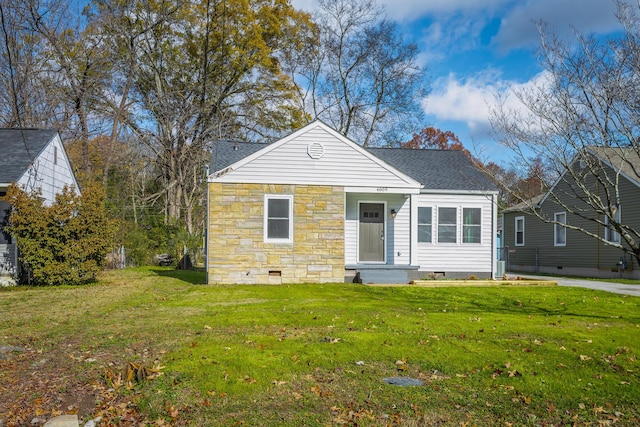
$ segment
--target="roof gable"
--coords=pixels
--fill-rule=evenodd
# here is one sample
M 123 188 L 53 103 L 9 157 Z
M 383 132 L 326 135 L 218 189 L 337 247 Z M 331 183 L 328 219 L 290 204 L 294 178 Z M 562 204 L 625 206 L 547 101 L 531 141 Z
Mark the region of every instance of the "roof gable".
M 0 130 L 0 148 L 2 151 L 2 156 L 0 156 L 0 183 L 7 184 L 17 182 L 24 173 L 45 148 L 54 138 L 57 134 L 56 130 L 46 129 L 26 129 L 4 128 Z
M 594 155 L 607 165 L 633 183 L 640 187 L 640 154 L 637 148 L 631 147 L 589 147 L 588 152 Z
M 212 172 L 209 178 L 210 182 L 267 183 L 354 186 L 420 189 L 420 183 L 407 174 L 382 160 L 321 122 L 315 121 L 284 138 L 269 145 L 253 144 L 235 144 L 236 153 L 212 153 L 216 156 Z M 220 148 L 229 150 L 232 144 L 223 144 Z
M 591 146 L 586 148 L 586 154 L 595 156 L 603 164 L 612 169 L 614 173 L 618 173 L 623 177 L 636 186 L 640 187 L 640 153 L 636 147 L 615 147 Z M 561 182 L 565 181 L 565 177 L 569 171 L 565 169 L 551 186 L 537 205 L 541 206 L 553 193 L 556 188 Z M 569 162 L 569 167 L 574 168 L 579 161 L 583 160 L 581 154 L 576 154 L 573 159 Z

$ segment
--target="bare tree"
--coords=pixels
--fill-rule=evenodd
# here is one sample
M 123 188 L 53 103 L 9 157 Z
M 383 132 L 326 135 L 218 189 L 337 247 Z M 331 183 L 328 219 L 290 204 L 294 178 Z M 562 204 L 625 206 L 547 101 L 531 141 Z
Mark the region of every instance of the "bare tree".
M 24 25 L 24 7 L 23 2 L 15 0 L 9 0 L 0 4 L 0 126 L 12 127 L 51 126 L 55 121 L 55 115 L 56 107 L 42 78 L 46 67 L 47 56 L 46 51 L 46 42 L 33 31 Z
M 505 103 L 499 103 L 492 112 L 492 123 L 497 139 L 512 150 L 520 166 L 535 174 L 536 170 L 553 172 L 556 182 L 545 203 L 555 203 L 571 214 L 583 219 L 584 225 L 566 224 L 567 228 L 579 231 L 616 247 L 640 260 L 640 225 L 629 217 L 621 217 L 619 213 L 623 197 L 621 190 L 625 176 L 640 182 L 640 145 L 637 138 L 640 133 L 640 22 L 637 6 L 617 1 L 617 17 L 622 26 L 622 35 L 604 40 L 576 33 L 574 43 L 563 42 L 543 24 L 539 24 L 541 39 L 539 59 L 544 71 L 536 85 L 527 89 L 515 90 L 513 94 L 521 104 L 521 108 L 507 108 Z M 622 238 L 619 243 L 612 242 L 605 234 L 598 232 L 606 228 L 616 231 Z M 508 189 L 518 202 L 527 202 L 517 188 Z M 532 209 L 543 221 L 554 222 Z M 544 162 L 545 168 L 537 168 L 533 162 Z M 543 182 L 545 177 L 533 177 Z
M 58 118 L 59 123 L 70 121 L 63 131 L 67 131 L 67 135 L 82 140 L 82 170 L 87 176 L 91 175 L 88 146 L 90 138 L 97 133 L 91 129 L 90 122 L 95 103 L 104 95 L 104 87 L 110 75 L 110 53 L 104 41 L 104 36 L 99 26 L 95 25 L 89 14 L 78 16 L 71 3 L 60 0 L 49 0 L 45 1 L 27 0 L 22 2 L 24 24 L 47 43 L 48 67 L 43 75 L 47 85 L 59 100 L 62 117 Z
M 321 0 L 319 12 L 316 17 L 319 46 L 302 53 L 307 62 L 306 66 L 297 68 L 297 79 L 304 87 L 301 92 L 305 98 L 305 108 L 310 117 L 322 119 L 339 131 L 366 146 L 396 143 L 421 126 L 422 112 L 420 102 L 427 94 L 426 70 L 417 63 L 417 45 L 404 41 L 396 24 L 384 19 L 384 13 L 373 0 Z

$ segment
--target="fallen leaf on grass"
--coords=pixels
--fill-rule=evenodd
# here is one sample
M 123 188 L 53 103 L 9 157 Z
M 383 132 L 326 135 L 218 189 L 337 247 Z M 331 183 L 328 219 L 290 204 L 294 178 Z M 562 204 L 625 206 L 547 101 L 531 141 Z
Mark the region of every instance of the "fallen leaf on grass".
M 403 371 L 407 370 L 407 363 L 405 358 L 396 361 L 395 364 L 398 370 Z
M 591 357 L 584 355 L 580 355 L 579 357 L 581 361 L 585 361 L 592 360 L 592 357 Z

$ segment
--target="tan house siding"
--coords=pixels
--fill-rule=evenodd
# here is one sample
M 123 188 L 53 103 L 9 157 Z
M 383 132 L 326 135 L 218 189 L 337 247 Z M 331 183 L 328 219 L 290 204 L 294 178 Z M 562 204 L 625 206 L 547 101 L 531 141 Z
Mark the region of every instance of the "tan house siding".
M 311 282 L 316 283 L 344 282 L 344 225 L 345 199 L 343 187 L 331 186 L 259 184 L 209 183 L 209 204 L 208 283 L 235 284 L 277 284 Z M 264 243 L 264 198 L 265 194 L 293 195 L 293 243 Z

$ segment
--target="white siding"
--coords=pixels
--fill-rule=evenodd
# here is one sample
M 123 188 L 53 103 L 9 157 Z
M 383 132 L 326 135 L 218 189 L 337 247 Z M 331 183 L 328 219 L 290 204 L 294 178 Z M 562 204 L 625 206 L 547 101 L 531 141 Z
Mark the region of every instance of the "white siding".
M 357 264 L 358 242 L 359 202 L 375 202 L 386 203 L 385 221 L 386 235 L 386 265 L 410 265 L 410 204 L 408 199 L 401 194 L 390 194 L 386 195 L 370 193 L 348 193 L 346 197 L 345 242 L 345 264 L 350 265 Z M 390 217 L 390 209 L 395 209 L 397 213 L 395 219 Z
M 32 191 L 39 188 L 46 203 L 51 204 L 54 200 L 56 194 L 60 193 L 65 185 L 72 185 L 79 191 L 72 169 L 61 141 L 58 135 L 45 147 L 45 148 L 34 161 L 32 165 L 22 176 L 17 183 L 28 191 Z
M 365 152 L 354 144 L 334 135 L 322 126 L 313 124 L 282 144 L 276 143 L 275 147 L 267 147 L 247 162 L 242 164 L 236 169 L 214 179 L 221 182 L 298 184 L 344 186 L 397 188 L 419 188 L 419 184 Z M 309 146 L 314 143 L 321 143 L 324 155 L 318 159 L 312 158 L 307 151 Z
M 495 226 L 495 222 L 492 217 L 492 195 L 460 195 L 422 194 L 413 197 L 412 207 L 413 217 L 412 237 L 414 244 L 414 249 L 413 263 L 420 266 L 420 271 L 439 272 L 491 272 L 493 268 Z M 462 243 L 462 218 L 463 208 L 481 208 L 481 244 L 468 244 Z M 457 243 L 438 243 L 438 211 L 439 207 L 457 208 Z M 417 208 L 421 206 L 433 208 L 432 243 L 417 243 Z

